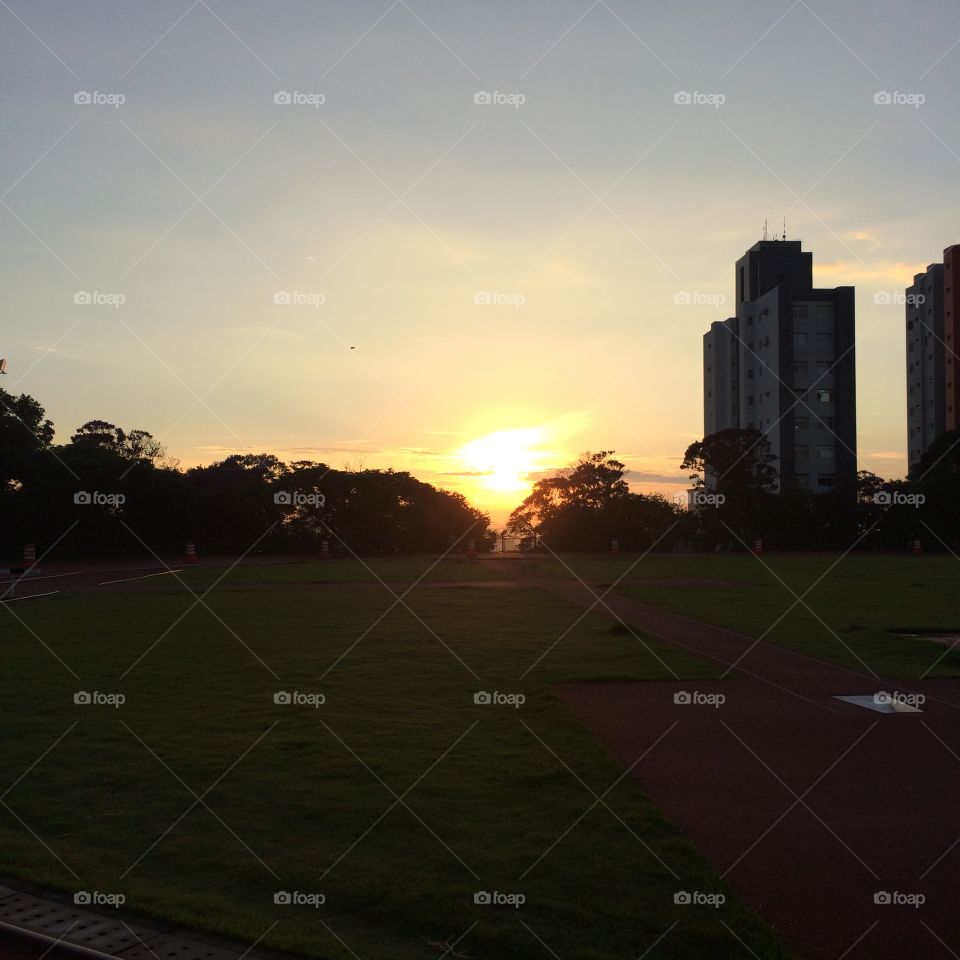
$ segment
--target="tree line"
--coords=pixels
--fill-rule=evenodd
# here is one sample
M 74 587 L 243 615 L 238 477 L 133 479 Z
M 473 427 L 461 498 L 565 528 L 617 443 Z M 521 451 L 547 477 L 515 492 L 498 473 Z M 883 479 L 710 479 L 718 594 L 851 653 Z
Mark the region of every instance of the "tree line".
M 54 427 L 40 404 L 28 395 L 14 396 L 0 389 L 0 556 L 15 561 L 26 543 L 35 543 L 41 554 L 53 548 L 53 556 L 168 554 L 182 552 L 187 541 L 194 541 L 203 554 L 318 553 L 325 538 L 333 554 L 382 555 L 466 550 L 471 538 L 479 550 L 489 549 L 494 539 L 487 515 L 473 508 L 460 494 L 435 488 L 404 472 L 371 469 L 337 470 L 326 464 L 306 460 L 287 463 L 267 453 L 234 455 L 204 467 L 184 469 L 167 457 L 164 448 L 147 430 L 126 430 L 100 419 L 83 424 L 65 444 L 54 443 Z
M 923 551 L 960 551 L 960 430 L 945 433 L 933 444 L 906 480 L 886 480 L 868 471 L 859 471 L 856 482 L 818 494 L 798 487 L 778 490 L 775 460 L 768 441 L 758 429 L 732 429 L 710 435 L 689 445 L 679 466 L 689 473 L 690 487 L 671 500 L 659 495 L 641 495 L 630 490 L 625 465 L 609 451 L 583 454 L 572 466 L 536 483 L 530 495 L 511 513 L 507 530 L 520 539 L 521 549 L 607 551 L 614 539 L 624 551 L 657 550 L 741 551 L 753 549 L 758 538 L 768 550 L 905 550 L 919 541 Z

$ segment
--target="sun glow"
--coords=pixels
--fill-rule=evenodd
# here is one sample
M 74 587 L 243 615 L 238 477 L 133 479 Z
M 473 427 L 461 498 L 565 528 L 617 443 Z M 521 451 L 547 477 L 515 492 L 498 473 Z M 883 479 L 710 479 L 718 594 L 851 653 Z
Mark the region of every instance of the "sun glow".
M 529 475 L 542 467 L 550 458 L 550 453 L 539 448 L 547 438 L 547 430 L 542 426 L 498 431 L 476 439 L 464 445 L 459 452 L 467 469 L 473 472 L 487 489 L 500 493 L 516 493 L 528 490 L 532 484 Z

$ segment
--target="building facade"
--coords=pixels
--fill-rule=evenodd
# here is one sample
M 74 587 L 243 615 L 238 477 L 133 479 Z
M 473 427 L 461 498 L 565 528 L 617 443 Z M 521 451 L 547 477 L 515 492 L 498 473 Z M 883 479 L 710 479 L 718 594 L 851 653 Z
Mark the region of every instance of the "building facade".
M 945 392 L 945 430 L 953 430 L 960 428 L 960 355 L 960 284 L 960 245 L 952 245 L 944 250 L 944 262 L 943 285 Z
M 946 405 L 946 380 L 944 314 L 944 268 L 942 264 L 931 264 L 926 272 L 915 275 L 913 284 L 906 290 L 906 352 L 907 386 L 908 464 L 911 469 L 915 467 L 934 439 L 945 431 Z
M 960 244 L 945 248 L 943 262 L 930 265 L 925 272 L 915 275 L 913 283 L 905 292 L 908 456 L 909 469 L 913 470 L 936 438 L 943 432 L 960 428 L 960 288 Z
M 735 265 L 736 316 L 713 324 L 704 339 L 704 435 L 731 428 L 756 428 L 768 438 L 780 489 L 797 487 L 818 493 L 840 488 L 854 489 L 857 470 L 856 435 L 855 310 L 854 287 L 813 288 L 812 253 L 802 251 L 800 241 L 765 240 L 753 245 Z

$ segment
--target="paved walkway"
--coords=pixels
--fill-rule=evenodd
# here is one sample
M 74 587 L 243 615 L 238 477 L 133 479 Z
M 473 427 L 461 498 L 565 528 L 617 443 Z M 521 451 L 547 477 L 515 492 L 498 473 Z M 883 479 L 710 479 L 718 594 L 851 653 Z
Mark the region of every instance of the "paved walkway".
M 854 671 L 612 594 L 596 605 L 604 589 L 538 572 L 517 562 L 510 569 L 517 582 L 540 588 L 672 645 L 730 668 L 728 679 L 716 682 L 575 683 L 559 686 L 559 695 L 643 786 L 646 793 L 678 824 L 746 903 L 753 907 L 804 960 L 903 958 L 957 959 L 960 947 L 960 682 L 945 680 L 897 683 Z M 921 713 L 880 713 L 833 699 L 834 695 L 873 694 L 881 690 L 925 695 Z M 678 890 L 690 889 L 682 876 L 677 877 Z

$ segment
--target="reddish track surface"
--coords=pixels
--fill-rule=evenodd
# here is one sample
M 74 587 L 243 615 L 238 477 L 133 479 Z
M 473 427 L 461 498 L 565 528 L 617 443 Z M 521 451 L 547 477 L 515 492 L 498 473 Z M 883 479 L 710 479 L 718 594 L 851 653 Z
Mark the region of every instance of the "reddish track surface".
M 559 695 L 643 786 L 646 793 L 684 830 L 747 904 L 756 909 L 803 960 L 876 960 L 880 958 L 958 958 L 960 943 L 960 683 L 954 681 L 884 682 L 866 672 L 858 673 L 611 594 L 595 610 L 688 651 L 734 667 L 728 679 L 716 682 L 580 683 L 560 686 Z M 921 713 L 882 714 L 832 699 L 834 695 L 873 694 L 880 690 L 919 692 L 928 697 Z M 604 591 L 513 565 L 516 579 L 588 607 Z M 725 695 L 721 707 L 675 704 L 675 692 Z M 924 895 L 923 906 L 874 903 L 879 892 Z M 690 889 L 681 876 L 677 889 Z

